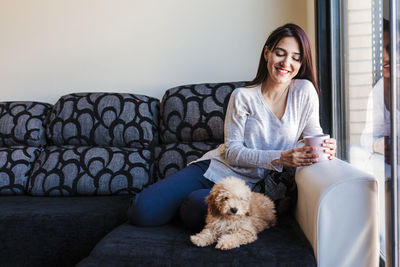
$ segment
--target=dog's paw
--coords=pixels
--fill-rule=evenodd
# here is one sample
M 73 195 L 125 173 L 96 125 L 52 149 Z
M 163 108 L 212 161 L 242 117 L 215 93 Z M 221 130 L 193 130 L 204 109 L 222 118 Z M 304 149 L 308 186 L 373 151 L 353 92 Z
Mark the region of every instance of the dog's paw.
M 200 247 L 204 247 L 209 245 L 213 243 L 209 240 L 208 240 L 202 236 L 197 234 L 198 235 L 192 235 L 190 238 L 191 242 L 195 245 Z
M 235 244 L 226 243 L 222 242 L 218 242 L 215 247 L 217 249 L 224 250 L 228 250 L 233 249 L 239 247 L 239 245 Z
M 233 240 L 230 238 L 221 238 L 217 243 L 215 247 L 217 249 L 224 250 L 228 250 L 236 248 L 240 246 L 240 243 L 235 240 Z

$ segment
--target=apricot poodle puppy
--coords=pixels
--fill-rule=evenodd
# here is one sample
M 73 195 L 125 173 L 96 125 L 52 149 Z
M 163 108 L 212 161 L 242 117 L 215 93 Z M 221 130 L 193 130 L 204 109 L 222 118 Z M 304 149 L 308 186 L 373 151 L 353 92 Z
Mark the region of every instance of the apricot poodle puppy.
M 200 247 L 207 246 L 217 242 L 215 248 L 223 250 L 227 250 L 239 247 L 239 246 L 253 242 L 257 239 L 257 234 L 267 228 L 274 226 L 276 222 L 275 210 L 275 206 L 272 200 L 268 197 L 260 193 L 251 192 L 250 188 L 246 185 L 244 181 L 235 177 L 228 177 L 217 183 L 213 186 L 210 193 L 206 199 L 208 206 L 208 211 L 206 219 L 206 224 L 203 230 L 199 233 L 190 237 L 192 243 Z

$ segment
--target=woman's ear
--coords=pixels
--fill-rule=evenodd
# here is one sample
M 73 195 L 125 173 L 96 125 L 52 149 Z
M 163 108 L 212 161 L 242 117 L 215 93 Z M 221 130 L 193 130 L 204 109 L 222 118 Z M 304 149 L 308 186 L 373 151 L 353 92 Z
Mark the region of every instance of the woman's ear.
M 264 48 L 264 57 L 265 61 L 268 61 L 268 58 L 270 51 L 266 45 Z

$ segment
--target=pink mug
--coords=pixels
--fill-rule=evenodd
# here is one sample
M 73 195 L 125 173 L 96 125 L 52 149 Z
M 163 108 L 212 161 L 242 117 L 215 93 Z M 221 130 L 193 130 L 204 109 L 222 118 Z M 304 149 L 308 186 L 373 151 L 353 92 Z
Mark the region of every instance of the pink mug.
M 316 147 L 317 149 L 317 154 L 319 155 L 318 160 L 318 161 L 322 161 L 329 160 L 329 154 L 323 152 L 327 148 L 322 147 L 322 145 L 325 139 L 329 139 L 331 135 L 327 134 L 318 134 L 320 135 L 306 136 L 304 137 L 296 143 L 296 147 L 297 147 L 301 144 L 303 144 L 306 146 Z

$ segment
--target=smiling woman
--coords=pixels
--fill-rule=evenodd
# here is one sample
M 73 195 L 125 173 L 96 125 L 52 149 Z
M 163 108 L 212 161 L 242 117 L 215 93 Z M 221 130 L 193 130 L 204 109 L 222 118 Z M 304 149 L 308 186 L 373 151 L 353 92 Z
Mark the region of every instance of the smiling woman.
M 301 135 L 314 135 L 323 133 L 319 123 L 319 105 L 318 92 L 314 74 L 309 40 L 303 29 L 294 24 L 285 24 L 272 32 L 263 48 L 256 78 L 245 87 L 235 89 L 231 94 L 226 113 L 224 128 L 224 143 L 217 148 L 210 151 L 184 169 L 144 189 L 134 200 L 128 213 L 131 222 L 136 225 L 147 226 L 159 225 L 168 223 L 181 207 L 181 217 L 185 225 L 190 228 L 202 228 L 207 210 L 204 200 L 209 193 L 214 184 L 229 176 L 235 176 L 245 181 L 253 190 L 267 194 L 275 203 L 279 215 L 295 207 L 296 197 L 296 185 L 294 179 L 294 167 L 305 166 L 318 162 L 317 148 L 309 146 L 295 147 Z M 326 139 L 323 145 L 330 159 L 335 155 L 336 143 L 335 139 Z M 192 216 L 193 212 L 184 211 L 196 211 L 197 217 Z
M 267 75 L 271 72 L 268 68 L 267 63 L 268 62 L 266 53 L 269 51 L 276 53 L 279 58 L 279 55 L 284 56 L 284 53 L 291 52 L 295 54 L 291 55 L 294 60 L 298 60 L 300 64 L 298 71 L 292 78 L 305 79 L 309 80 L 313 85 L 319 94 L 319 88 L 317 84 L 314 71 L 310 40 L 302 28 L 294 24 L 286 24 L 272 32 L 264 45 L 264 48 L 261 54 L 258 68 L 256 76 L 248 85 L 250 86 L 259 84 L 267 80 Z M 291 43 L 293 51 L 280 51 L 282 48 L 280 42 L 287 38 L 296 40 L 296 45 L 292 41 Z
M 267 66 L 270 77 L 268 86 L 274 86 L 274 84 L 288 84 L 297 74 L 301 66 L 301 61 L 299 45 L 294 37 L 286 37 L 282 39 L 272 51 L 265 47 L 264 52 L 264 57 L 267 62 Z
M 302 28 L 294 24 L 286 24 L 273 31 L 268 38 L 261 54 L 258 70 L 255 79 L 248 84 L 248 87 L 261 86 L 261 92 L 267 106 L 268 110 L 274 114 L 276 118 L 283 121 L 285 114 L 292 104 L 298 104 L 306 106 L 311 104 L 317 106 L 307 127 L 304 131 L 317 132 L 322 131 L 319 123 L 319 115 L 318 100 L 314 101 L 310 99 L 295 99 L 291 96 L 299 92 L 304 92 L 306 85 L 299 85 L 299 81 L 304 80 L 311 82 L 315 91 L 319 94 L 318 86 L 316 82 L 313 64 L 310 41 L 307 35 Z M 282 152 L 281 158 L 273 161 L 276 164 L 284 162 L 286 166 L 294 167 L 308 165 L 318 161 L 313 150 L 307 151 L 300 151 L 296 149 L 287 150 Z M 336 140 L 332 139 L 328 139 L 324 145 L 327 147 L 326 151 L 332 159 L 336 152 Z M 298 121 L 293 125 L 297 129 L 301 125 Z M 296 133 L 301 135 L 303 130 Z M 285 135 L 288 136 L 287 130 Z M 290 89 L 294 87 L 297 89 Z
M 263 97 L 274 114 L 280 119 L 281 119 L 284 114 L 287 101 L 288 91 L 290 82 L 297 74 L 301 66 L 301 56 L 298 41 L 293 37 L 286 37 L 281 40 L 273 50 L 271 50 L 266 46 L 264 50 L 264 57 L 267 63 L 267 68 L 269 73 L 269 77 L 262 85 Z M 281 90 L 282 85 L 286 89 Z

